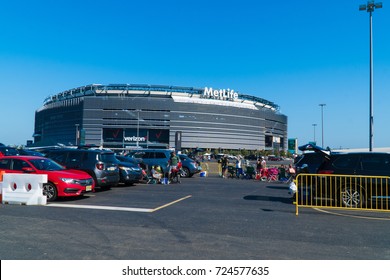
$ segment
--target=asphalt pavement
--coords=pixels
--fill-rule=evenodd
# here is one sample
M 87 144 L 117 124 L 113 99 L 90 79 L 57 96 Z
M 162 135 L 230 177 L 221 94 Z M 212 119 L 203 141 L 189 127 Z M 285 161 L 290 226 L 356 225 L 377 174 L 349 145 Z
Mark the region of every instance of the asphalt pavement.
M 0 205 L 0 259 L 5 260 L 171 260 L 351 260 L 390 260 L 390 245 L 387 238 L 390 227 L 390 213 L 384 213 L 303 208 L 295 216 L 295 207 L 287 194 L 288 186 L 284 183 L 236 179 L 224 179 L 214 176 L 203 178 L 196 176 L 192 178 L 183 178 L 181 184 L 120 186 L 76 199 L 62 199 L 46 206 Z

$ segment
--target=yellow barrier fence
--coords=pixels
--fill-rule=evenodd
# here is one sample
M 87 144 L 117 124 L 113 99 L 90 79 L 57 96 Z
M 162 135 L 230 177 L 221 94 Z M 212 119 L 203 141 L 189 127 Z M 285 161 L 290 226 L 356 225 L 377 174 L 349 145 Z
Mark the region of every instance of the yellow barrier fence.
M 296 197 L 296 215 L 298 215 L 298 207 L 329 208 L 357 210 L 389 211 L 390 189 L 390 177 L 384 176 L 368 176 L 313 174 L 299 174 L 296 178 L 294 182 L 297 188 Z

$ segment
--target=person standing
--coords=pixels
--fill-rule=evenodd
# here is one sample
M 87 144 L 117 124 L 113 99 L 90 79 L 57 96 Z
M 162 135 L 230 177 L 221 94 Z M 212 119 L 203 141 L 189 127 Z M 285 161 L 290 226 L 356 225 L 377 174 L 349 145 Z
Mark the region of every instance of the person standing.
M 219 158 L 217 162 L 218 164 L 218 172 L 220 177 L 224 176 L 223 175 L 222 168 L 222 158 L 223 157 Z
M 261 172 L 261 167 L 262 159 L 260 156 L 257 160 L 256 165 L 256 173 L 259 174 L 259 177 Z
M 292 165 L 293 164 L 289 164 L 289 166 L 287 170 L 287 171 L 289 178 L 295 179 L 296 170 L 295 169 Z
M 260 170 L 260 174 L 261 180 L 264 180 L 264 177 L 266 180 L 267 175 L 267 171 L 265 158 L 263 157 L 261 157 L 260 168 L 261 168 Z
M 240 154 L 237 158 L 236 163 L 236 177 L 239 178 L 243 173 L 242 162 Z
M 222 170 L 222 176 L 223 178 L 227 178 L 226 173 L 227 173 L 228 165 L 228 160 L 227 155 L 224 155 L 221 160 Z
M 169 165 L 169 171 L 168 178 L 171 179 L 171 174 L 173 169 L 177 169 L 177 166 L 180 160 L 179 158 L 174 151 L 170 153 L 172 154 L 171 155 L 168 163 Z

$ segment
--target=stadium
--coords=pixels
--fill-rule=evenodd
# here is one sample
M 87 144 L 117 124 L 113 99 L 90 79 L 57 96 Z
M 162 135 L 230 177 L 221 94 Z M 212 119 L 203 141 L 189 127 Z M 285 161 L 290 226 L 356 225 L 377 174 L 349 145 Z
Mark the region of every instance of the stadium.
M 129 150 L 137 147 L 150 148 L 172 147 L 178 149 L 186 149 L 201 148 L 205 149 L 254 150 L 286 150 L 287 142 L 287 116 L 280 113 L 279 106 L 267 100 L 246 94 L 242 94 L 232 89 L 214 89 L 210 87 L 201 88 L 155 85 L 123 84 L 111 84 L 107 85 L 93 84 L 64 91 L 46 98 L 42 107 L 35 111 L 34 146 L 45 146 L 61 144 L 68 145 L 95 145 L 116 150 Z

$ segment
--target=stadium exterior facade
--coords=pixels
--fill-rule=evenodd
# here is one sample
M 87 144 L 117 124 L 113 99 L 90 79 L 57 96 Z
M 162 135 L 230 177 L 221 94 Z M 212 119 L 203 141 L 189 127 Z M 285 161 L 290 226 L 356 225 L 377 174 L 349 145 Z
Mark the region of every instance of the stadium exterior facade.
M 106 148 L 122 150 L 134 149 L 138 146 L 147 147 L 174 147 L 180 143 L 182 148 L 192 148 L 264 150 L 271 149 L 286 150 L 287 142 L 287 116 L 280 114 L 278 105 L 264 99 L 239 93 L 229 89 L 197 88 L 155 85 L 115 84 L 106 85 L 94 84 L 65 91 L 47 98 L 42 107 L 35 112 L 34 146 L 46 146 L 61 143 L 66 145 L 73 144 L 97 145 Z

